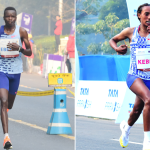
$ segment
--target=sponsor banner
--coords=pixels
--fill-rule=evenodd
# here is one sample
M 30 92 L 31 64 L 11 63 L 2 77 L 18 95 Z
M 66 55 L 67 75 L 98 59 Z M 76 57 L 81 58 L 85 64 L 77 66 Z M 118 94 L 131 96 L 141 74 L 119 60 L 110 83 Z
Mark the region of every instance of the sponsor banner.
M 52 87 L 59 86 L 71 86 L 72 84 L 72 74 L 70 73 L 49 73 L 48 76 L 48 86 L 54 86 Z
M 150 1 L 148 0 L 126 0 L 128 9 L 130 23 L 130 27 L 135 27 L 139 25 L 140 25 L 140 21 L 138 19 L 137 14 L 137 10 L 139 6 L 145 3 L 149 3 Z
M 123 120 L 128 121 L 129 117 L 130 114 L 134 106 L 134 104 L 136 96 L 129 88 L 127 88 L 125 96 L 120 110 L 118 116 L 116 120 L 116 123 L 121 123 Z M 136 124 L 142 124 L 143 122 L 143 116 L 142 113 L 136 122 Z
M 76 115 L 80 115 L 96 117 L 103 118 L 112 119 L 116 119 L 124 98 L 126 90 L 127 89 L 126 82 L 112 81 L 79 81 L 78 84 L 78 88 L 76 94 L 75 103 L 76 107 L 75 105 L 76 110 L 75 111 Z
M 31 34 L 32 24 L 33 19 L 33 15 L 25 13 L 21 13 L 17 15 L 17 25 L 21 26 L 22 27 L 30 34 Z
M 21 27 L 22 27 L 29 33 L 31 33 L 32 24 L 33 16 L 31 14 L 23 13 L 22 12 L 22 16 Z

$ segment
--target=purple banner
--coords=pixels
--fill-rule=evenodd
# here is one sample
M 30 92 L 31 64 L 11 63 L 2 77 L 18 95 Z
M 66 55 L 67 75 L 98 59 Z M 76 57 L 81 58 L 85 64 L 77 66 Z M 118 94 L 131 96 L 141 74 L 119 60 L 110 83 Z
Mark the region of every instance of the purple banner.
M 23 13 L 22 12 L 22 16 L 21 27 L 22 27 L 29 33 L 31 33 L 32 24 L 33 16 L 29 14 Z
M 74 34 L 75 30 L 75 18 L 73 17 L 72 21 L 70 34 L 72 34 L 70 35 Z

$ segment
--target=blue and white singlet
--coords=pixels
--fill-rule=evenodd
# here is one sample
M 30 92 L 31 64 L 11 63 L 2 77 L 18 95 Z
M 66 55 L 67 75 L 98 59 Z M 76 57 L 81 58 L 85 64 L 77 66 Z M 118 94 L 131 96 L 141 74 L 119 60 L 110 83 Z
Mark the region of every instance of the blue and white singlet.
M 135 27 L 132 38 L 130 45 L 131 54 L 130 55 L 130 68 L 128 74 L 130 74 L 142 79 L 146 80 L 150 80 L 150 71 L 146 71 L 148 72 L 141 71 L 137 69 L 136 58 L 136 49 L 139 48 L 150 48 L 150 34 L 146 37 L 141 37 L 138 32 L 138 28 L 140 27 Z
M 20 52 L 18 57 L 12 58 L 2 58 L 0 55 L 0 72 L 2 72 L 10 74 L 15 74 L 22 73 L 23 71 L 22 63 L 22 59 L 21 57 L 22 53 Z M 19 39 L 19 46 L 23 47 L 22 46 L 22 44 L 20 36 L 20 31 L 19 33 L 20 26 L 16 25 L 16 28 L 13 34 L 9 35 L 8 36 L 5 32 L 4 34 L 4 26 L 1 26 L 0 31 L 0 39 Z

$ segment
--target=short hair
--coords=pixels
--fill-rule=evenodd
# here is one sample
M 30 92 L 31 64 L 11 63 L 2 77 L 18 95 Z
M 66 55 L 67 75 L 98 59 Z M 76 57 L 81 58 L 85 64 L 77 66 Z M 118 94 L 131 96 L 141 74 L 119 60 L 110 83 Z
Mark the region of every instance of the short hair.
M 8 10 L 14 10 L 16 13 L 17 16 L 17 12 L 15 8 L 13 7 L 7 7 L 6 9 L 5 7 L 4 14 L 5 16 L 5 12 Z
M 56 15 L 57 18 L 57 16 L 60 17 L 60 15 Z
M 138 7 L 137 14 L 137 16 L 140 22 L 140 18 L 138 17 L 138 13 L 140 13 L 141 15 L 142 9 L 144 6 L 150 6 L 150 4 L 146 3 L 143 4 Z

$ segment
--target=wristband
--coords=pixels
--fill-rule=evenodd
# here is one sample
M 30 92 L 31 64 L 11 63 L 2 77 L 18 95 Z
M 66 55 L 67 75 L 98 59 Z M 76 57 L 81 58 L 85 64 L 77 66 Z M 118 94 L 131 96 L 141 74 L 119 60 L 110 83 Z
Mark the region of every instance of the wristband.
M 24 50 L 20 45 L 18 50 L 19 52 L 23 52 Z

